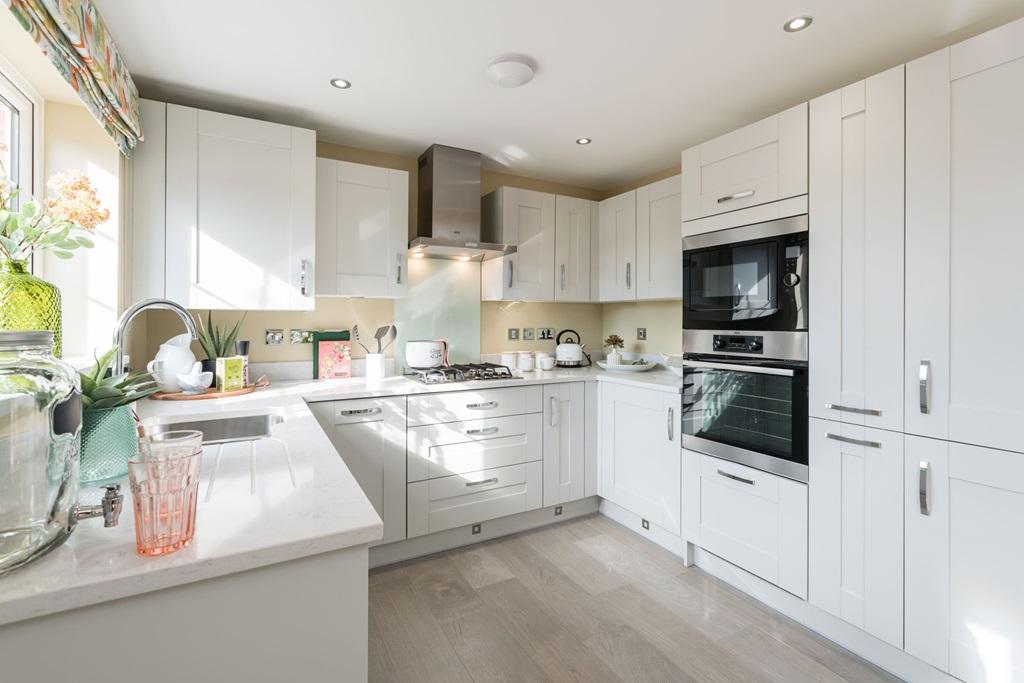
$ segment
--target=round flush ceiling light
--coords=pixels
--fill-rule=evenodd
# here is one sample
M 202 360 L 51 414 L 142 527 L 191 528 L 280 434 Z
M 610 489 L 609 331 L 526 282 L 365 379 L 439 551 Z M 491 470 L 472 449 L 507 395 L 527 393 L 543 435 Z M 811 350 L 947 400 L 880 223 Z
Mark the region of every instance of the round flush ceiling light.
M 330 84 L 334 87 L 340 89 L 347 89 L 351 88 L 351 82 L 345 79 L 341 78 L 334 78 L 330 80 Z
M 784 25 L 784 30 L 787 32 L 797 32 L 805 29 L 809 27 L 813 21 L 813 17 L 809 15 L 801 15 L 788 20 Z
M 529 59 L 521 55 L 502 55 L 491 61 L 487 68 L 487 75 L 490 80 L 497 85 L 504 88 L 513 88 L 521 86 L 531 81 L 534 75 L 534 67 Z
M 593 140 L 587 137 L 582 137 L 577 139 L 576 140 L 576 144 L 581 145 L 587 145 L 591 144 L 592 141 Z

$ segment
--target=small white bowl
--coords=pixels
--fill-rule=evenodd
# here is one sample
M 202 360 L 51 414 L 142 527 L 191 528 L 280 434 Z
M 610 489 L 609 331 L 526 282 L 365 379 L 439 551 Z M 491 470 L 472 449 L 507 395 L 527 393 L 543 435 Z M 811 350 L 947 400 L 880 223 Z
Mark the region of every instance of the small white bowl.
M 176 378 L 183 393 L 188 394 L 197 394 L 202 393 L 211 386 L 213 379 L 213 373 L 208 371 L 195 374 L 178 374 Z

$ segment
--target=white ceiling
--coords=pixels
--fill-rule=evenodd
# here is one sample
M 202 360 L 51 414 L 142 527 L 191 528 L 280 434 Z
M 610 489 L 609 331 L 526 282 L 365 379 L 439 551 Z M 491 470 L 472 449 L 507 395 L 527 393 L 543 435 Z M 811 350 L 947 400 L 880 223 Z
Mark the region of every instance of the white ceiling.
M 413 156 L 434 142 L 478 150 L 491 160 L 488 167 L 603 190 L 678 164 L 681 149 L 842 85 L 1024 15 L 1024 0 L 515 0 L 306 0 L 284 3 L 267 0 L 96 0 L 144 96 L 316 128 L 320 140 Z M 487 81 L 484 71 L 492 57 L 507 52 L 525 53 L 539 65 L 534 81 L 518 89 L 501 89 Z M 783 21 L 803 13 L 814 15 L 813 27 L 801 33 L 784 33 Z M 349 78 L 353 89 L 343 92 L 327 85 L 331 77 Z M 573 143 L 580 135 L 594 138 L 586 148 Z

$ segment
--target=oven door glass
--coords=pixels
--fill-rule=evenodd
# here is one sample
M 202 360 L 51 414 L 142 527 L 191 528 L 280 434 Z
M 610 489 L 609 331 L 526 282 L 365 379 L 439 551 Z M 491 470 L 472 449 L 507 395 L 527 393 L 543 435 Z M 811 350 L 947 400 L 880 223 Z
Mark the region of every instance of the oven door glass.
M 686 281 L 684 303 L 688 312 L 699 316 L 702 320 L 726 323 L 754 320 L 774 315 L 779 309 L 778 273 L 779 255 L 779 241 L 771 240 L 715 247 L 685 252 L 684 267 Z
M 684 361 L 683 423 L 684 445 L 686 437 L 690 437 L 691 445 L 709 442 L 715 446 L 709 450 L 696 446 L 691 450 L 703 451 L 789 476 L 793 470 L 784 466 L 780 469 L 773 467 L 773 459 L 807 467 L 807 375 L 805 366 L 781 367 L 727 363 Z

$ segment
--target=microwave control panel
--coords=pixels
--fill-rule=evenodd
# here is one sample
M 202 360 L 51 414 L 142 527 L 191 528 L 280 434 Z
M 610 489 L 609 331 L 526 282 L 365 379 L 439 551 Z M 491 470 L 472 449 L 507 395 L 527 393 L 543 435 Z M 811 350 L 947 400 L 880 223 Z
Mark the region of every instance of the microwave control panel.
M 763 335 L 729 335 L 715 334 L 713 337 L 713 347 L 716 352 L 731 353 L 759 354 L 763 353 Z

